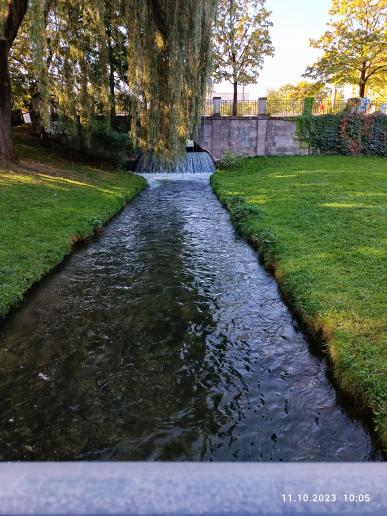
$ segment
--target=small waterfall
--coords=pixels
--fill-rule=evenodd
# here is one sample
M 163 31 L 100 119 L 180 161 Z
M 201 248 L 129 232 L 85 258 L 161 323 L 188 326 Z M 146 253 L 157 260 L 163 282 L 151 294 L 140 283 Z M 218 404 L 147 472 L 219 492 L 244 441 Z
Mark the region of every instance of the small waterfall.
M 206 173 L 212 173 L 215 169 L 214 163 L 210 155 L 206 152 L 188 152 L 175 166 L 169 167 L 162 167 L 148 155 L 145 160 L 145 155 L 140 157 L 136 165 L 136 172 L 141 173 L 181 173 L 185 174 Z

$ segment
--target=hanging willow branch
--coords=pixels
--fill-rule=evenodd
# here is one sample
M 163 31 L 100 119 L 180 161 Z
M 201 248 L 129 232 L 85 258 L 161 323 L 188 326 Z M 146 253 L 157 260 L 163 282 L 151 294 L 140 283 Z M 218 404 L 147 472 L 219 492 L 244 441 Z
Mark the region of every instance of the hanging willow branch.
M 0 39 L 4 37 L 4 25 L 6 17 L 8 13 L 9 5 L 9 1 L 7 0 L 0 0 Z
M 162 157 L 167 161 L 175 161 L 184 147 L 185 139 L 191 136 L 196 129 L 198 117 L 207 86 L 207 74 L 210 62 L 210 32 L 216 0 L 128 0 L 126 12 L 127 27 L 129 36 L 129 89 L 134 94 L 132 132 L 133 138 L 143 150 L 150 151 Z
M 41 123 L 44 128 L 47 128 L 49 124 L 49 88 L 47 64 L 47 40 L 46 33 L 45 10 L 45 0 L 30 0 L 30 15 L 31 21 L 30 25 L 33 62 L 34 67 L 37 77 L 39 87 L 40 101 L 40 113 Z

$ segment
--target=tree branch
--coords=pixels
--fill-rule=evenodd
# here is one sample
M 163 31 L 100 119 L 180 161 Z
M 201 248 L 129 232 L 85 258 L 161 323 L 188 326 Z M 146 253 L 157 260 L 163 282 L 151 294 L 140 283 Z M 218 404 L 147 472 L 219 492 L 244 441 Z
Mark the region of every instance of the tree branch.
M 4 36 L 6 40 L 8 45 L 8 49 L 10 49 L 17 35 L 20 26 L 23 20 L 27 10 L 28 6 L 28 0 L 12 0 L 9 5 L 8 14 L 5 20 L 4 27 Z

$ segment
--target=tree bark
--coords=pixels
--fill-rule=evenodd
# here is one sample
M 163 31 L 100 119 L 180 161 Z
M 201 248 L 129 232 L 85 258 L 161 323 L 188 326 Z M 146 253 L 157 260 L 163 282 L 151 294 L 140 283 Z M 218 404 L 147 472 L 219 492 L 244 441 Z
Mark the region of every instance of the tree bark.
M 366 84 L 363 80 L 361 83 L 360 81 L 359 88 L 359 97 L 365 97 L 365 92 Z
M 3 35 L 0 41 L 0 161 L 15 161 L 16 158 L 12 142 L 11 133 L 12 103 L 11 102 L 11 86 L 9 70 L 9 60 L 8 62 L 9 51 L 15 39 L 28 7 L 28 0 L 12 0 L 9 5 L 7 16 L 4 23 L 3 31 Z
M 361 72 L 359 84 L 359 97 L 361 98 L 365 97 L 366 81 L 366 68 L 364 63 L 362 70 L 361 71 Z
M 0 42 L 0 161 L 15 161 L 16 157 L 13 148 L 11 136 L 11 118 L 12 114 L 11 103 L 11 91 L 9 71 L 8 60 L 8 45 L 6 39 L 1 39 Z
M 237 116 L 238 112 L 238 84 L 236 80 L 235 81 L 233 84 L 233 105 L 232 112 L 233 116 Z

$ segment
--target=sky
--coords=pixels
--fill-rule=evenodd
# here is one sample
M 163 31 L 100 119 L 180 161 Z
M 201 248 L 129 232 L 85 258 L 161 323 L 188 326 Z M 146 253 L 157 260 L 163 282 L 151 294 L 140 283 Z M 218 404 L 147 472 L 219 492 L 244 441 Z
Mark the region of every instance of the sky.
M 296 83 L 301 80 L 306 80 L 301 77 L 307 65 L 312 64 L 319 54 L 318 50 L 309 48 L 309 38 L 322 36 L 326 29 L 325 25 L 329 18 L 328 11 L 331 5 L 331 0 L 266 0 L 266 8 L 272 11 L 271 20 L 274 25 L 271 29 L 271 35 L 275 50 L 274 58 L 266 57 L 257 85 L 248 85 L 245 90 L 249 93 L 250 101 L 260 96 L 265 96 L 268 88 L 277 88 L 286 83 Z M 232 92 L 232 84 L 225 82 L 215 88 L 219 92 Z

